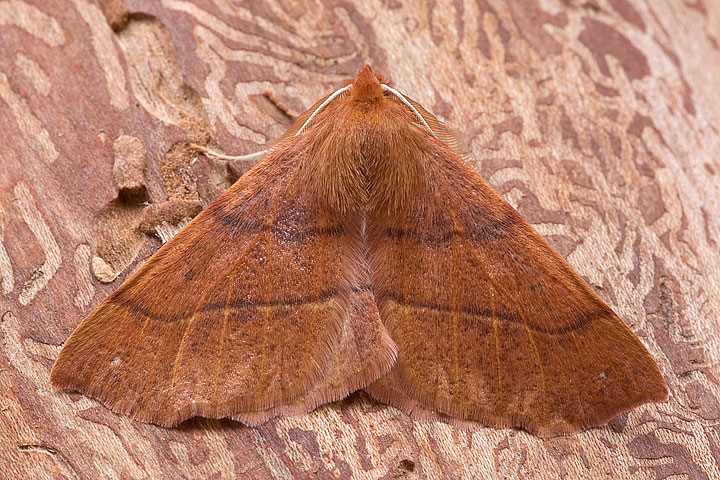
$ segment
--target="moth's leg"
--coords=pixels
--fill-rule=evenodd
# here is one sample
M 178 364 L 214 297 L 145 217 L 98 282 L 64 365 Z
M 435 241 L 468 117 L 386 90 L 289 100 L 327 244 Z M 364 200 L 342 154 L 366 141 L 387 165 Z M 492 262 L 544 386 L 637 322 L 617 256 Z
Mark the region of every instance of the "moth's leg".
M 208 149 L 192 142 L 189 147 L 211 158 L 228 161 L 253 164 L 257 163 L 260 160 L 268 153 L 268 149 L 250 154 L 239 156 L 231 156 Z M 264 96 L 280 110 L 292 120 L 296 120 L 300 114 L 288 106 L 274 95 L 272 91 L 265 89 L 263 92 Z
M 192 149 L 201 153 L 208 157 L 216 159 L 237 162 L 251 162 L 255 163 L 264 157 L 268 152 L 268 150 L 263 150 L 250 154 L 238 156 L 232 156 L 228 155 L 208 149 L 200 145 L 193 143 L 188 144 Z

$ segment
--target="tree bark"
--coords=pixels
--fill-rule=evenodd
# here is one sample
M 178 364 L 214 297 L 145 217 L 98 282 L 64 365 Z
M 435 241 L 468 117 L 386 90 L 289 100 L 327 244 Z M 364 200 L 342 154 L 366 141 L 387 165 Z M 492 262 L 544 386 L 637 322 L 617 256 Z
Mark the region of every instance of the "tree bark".
M 720 3 L 703 1 L 552 0 L 399 2 L 214 2 L 115 0 L 13 0 L 0 2 L 0 437 L 0 478 L 71 478 L 536 478 L 720 478 L 719 340 L 720 336 L 720 177 L 720 94 Z M 398 89 L 421 102 L 460 134 L 472 151 L 470 160 L 486 179 L 533 224 L 621 316 L 658 360 L 671 392 L 667 403 L 640 407 L 582 435 L 545 440 L 511 429 L 462 430 L 443 424 L 417 422 L 360 392 L 301 417 L 278 419 L 255 429 L 230 421 L 194 419 L 175 429 L 158 428 L 117 415 L 87 397 L 57 390 L 49 385 L 49 371 L 65 339 L 82 319 L 155 251 L 176 225 L 197 213 L 249 167 L 196 155 L 188 143 L 199 143 L 234 155 L 262 150 L 288 127 L 293 120 L 262 93 L 266 89 L 294 110 L 301 111 L 338 86 L 366 61 L 390 78 Z

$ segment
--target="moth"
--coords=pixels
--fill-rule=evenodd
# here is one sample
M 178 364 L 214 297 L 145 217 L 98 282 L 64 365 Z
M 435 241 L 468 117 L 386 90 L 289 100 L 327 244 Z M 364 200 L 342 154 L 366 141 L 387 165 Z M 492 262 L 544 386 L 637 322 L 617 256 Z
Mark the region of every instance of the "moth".
M 419 104 L 390 86 L 366 64 L 346 86 L 323 98 L 302 115 L 259 162 L 161 248 L 78 326 L 64 345 L 51 372 L 52 384 L 94 397 L 114 411 L 169 428 L 193 416 L 234 419 L 255 426 L 277 416 L 303 414 L 359 389 L 420 419 L 520 428 L 541 436 L 568 434 L 603 424 L 617 414 L 647 402 L 662 402 L 669 393 L 658 366 L 639 339 L 553 248 L 458 154 L 454 138 L 445 126 Z

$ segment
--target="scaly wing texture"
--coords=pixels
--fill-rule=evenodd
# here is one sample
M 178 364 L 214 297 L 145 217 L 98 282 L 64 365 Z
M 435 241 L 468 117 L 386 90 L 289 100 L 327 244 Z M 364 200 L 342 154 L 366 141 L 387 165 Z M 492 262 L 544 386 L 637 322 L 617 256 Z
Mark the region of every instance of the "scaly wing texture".
M 230 418 L 251 425 L 258 425 L 278 415 L 297 415 L 308 412 L 317 406 L 344 397 L 347 393 L 364 387 L 389 370 L 396 359 L 396 347 L 382 324 L 374 296 L 369 285 L 367 265 L 363 265 L 363 285 L 352 292 L 352 299 L 349 307 L 344 313 L 344 319 L 340 341 L 335 343 L 323 377 L 319 381 L 308 394 L 292 403 L 257 412 L 243 412 Z
M 337 399 L 388 371 L 394 357 L 394 346 L 381 325 L 376 307 L 364 297 L 370 294 L 363 269 L 360 222 L 328 214 L 298 180 L 298 171 L 309 158 L 298 142 L 288 142 L 251 170 L 157 252 L 148 262 L 84 320 L 64 345 L 51 374 L 53 384 L 95 397 L 112 409 L 152 423 L 169 426 L 195 415 L 214 417 L 234 416 L 252 423 L 289 410 L 306 412 L 322 402 Z M 347 356 L 347 365 L 335 366 L 337 352 L 342 349 L 343 341 L 370 344 L 363 355 Z M 357 317 L 358 332 L 345 332 Z
M 373 396 L 423 418 L 471 420 L 492 426 L 516 426 L 541 435 L 567 434 L 604 423 L 619 412 L 649 401 L 662 401 L 668 393 L 657 365 L 635 335 L 528 223 L 492 189 L 490 185 L 445 145 L 429 135 L 426 146 L 417 153 L 425 174 L 419 192 L 401 214 L 376 216 L 368 233 L 375 292 L 385 326 L 398 347 L 398 360 L 389 373 L 367 388 Z

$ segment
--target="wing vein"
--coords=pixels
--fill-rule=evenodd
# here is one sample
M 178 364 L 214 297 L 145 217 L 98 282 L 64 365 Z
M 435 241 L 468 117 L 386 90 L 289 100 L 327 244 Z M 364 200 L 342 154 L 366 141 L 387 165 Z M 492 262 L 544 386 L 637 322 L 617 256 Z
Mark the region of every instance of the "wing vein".
M 536 362 L 540 372 L 542 394 L 541 398 L 545 398 L 547 392 L 546 379 L 543 364 L 534 337 L 533 330 L 528 323 L 525 316 L 522 311 L 522 308 L 515 308 L 516 311 L 527 333 L 533 349 L 536 358 Z M 470 251 L 475 264 L 481 269 L 483 269 L 481 259 L 478 257 L 476 252 L 469 246 L 467 251 Z M 511 294 L 512 301 L 515 306 L 519 306 L 520 304 L 516 295 L 512 293 Z M 467 239 L 462 235 L 463 242 L 467 245 Z M 543 402 L 543 410 L 545 406 Z
M 218 393 L 220 385 L 220 375 L 225 349 L 229 313 L 228 304 L 232 282 L 227 282 L 226 298 L 225 305 L 223 309 L 223 322 L 220 334 L 217 358 L 215 364 L 213 377 L 215 386 L 212 398 L 216 406 L 218 402 Z
M 466 251 L 470 252 L 473 262 L 483 274 L 493 288 L 498 294 L 500 291 L 497 286 L 484 267 L 482 261 L 477 254 L 466 236 L 463 228 L 457 218 L 457 214 L 450 206 L 445 205 L 445 209 L 451 217 L 455 227 L 455 231 L 459 232 L 459 237 Z M 510 293 L 515 310 L 521 321 L 528 335 L 540 374 L 542 394 L 540 398 L 545 398 L 547 394 L 546 380 L 544 368 L 536 342 L 532 331 L 522 311 L 519 307 L 520 303 L 516 294 Z M 494 302 L 491 302 L 491 310 L 494 310 Z M 545 403 L 543 403 L 541 408 L 545 409 Z M 444 204 L 438 197 L 436 192 L 436 198 Z M 494 311 L 492 318 L 495 318 Z
M 174 399 L 176 393 L 177 375 L 177 366 L 191 327 L 194 323 L 197 317 L 198 306 L 205 303 L 205 301 L 220 281 L 227 280 L 228 275 L 224 277 L 218 277 L 215 281 L 198 302 L 195 307 L 196 312 L 190 319 L 184 331 L 182 339 L 178 346 L 173 366 L 173 370 L 171 382 L 171 394 Z M 228 270 L 231 274 L 236 268 L 244 259 L 246 255 L 260 240 L 264 231 L 262 229 L 252 237 L 248 244 L 241 252 Z M 276 201 L 271 214 L 268 216 L 268 220 L 265 224 L 270 227 L 274 222 L 283 200 Z M 296 165 L 292 176 L 282 191 L 287 191 L 294 183 L 294 181 L 298 174 L 299 166 Z M 233 283 L 228 281 L 228 285 Z

